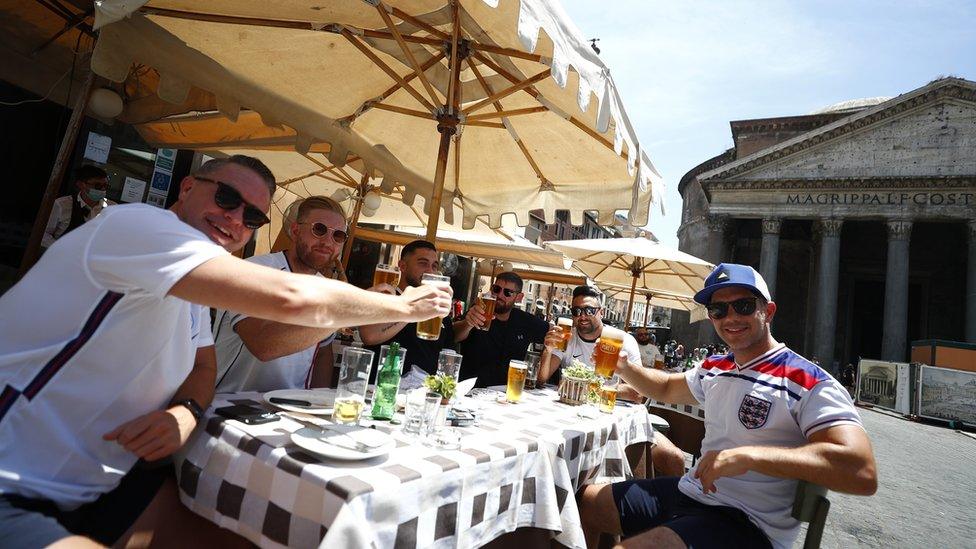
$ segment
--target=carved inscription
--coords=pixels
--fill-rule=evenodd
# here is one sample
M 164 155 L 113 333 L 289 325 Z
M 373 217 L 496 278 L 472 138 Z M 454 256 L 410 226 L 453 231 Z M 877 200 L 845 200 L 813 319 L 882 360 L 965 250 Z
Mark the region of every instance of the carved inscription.
M 903 205 L 962 206 L 969 206 L 975 203 L 976 193 L 957 192 L 941 193 L 918 192 L 914 193 L 867 193 L 845 192 L 843 193 L 800 193 L 786 195 L 786 204 L 809 205 L 890 205 L 899 206 Z

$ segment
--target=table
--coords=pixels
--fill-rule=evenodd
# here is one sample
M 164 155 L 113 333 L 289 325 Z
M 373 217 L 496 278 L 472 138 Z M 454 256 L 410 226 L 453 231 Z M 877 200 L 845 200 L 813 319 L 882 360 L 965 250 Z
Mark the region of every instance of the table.
M 461 449 L 436 451 L 385 423 L 398 445 L 388 456 L 360 462 L 338 462 L 310 454 L 290 442 L 290 433 L 302 426 L 288 419 L 253 427 L 213 415 L 213 408 L 233 404 L 264 404 L 259 393 L 219 394 L 198 427 L 176 459 L 181 501 L 196 513 L 262 547 L 478 547 L 516 528 L 531 527 L 554 531 L 556 540 L 569 547 L 585 547 L 574 494 L 583 484 L 623 480 L 631 475 L 623 449 L 632 444 L 653 441 L 651 417 L 643 406 L 619 404 L 615 412 L 588 419 L 577 416 L 579 408 L 558 403 L 553 389 L 526 391 L 519 405 L 483 402 L 478 425 L 461 429 Z

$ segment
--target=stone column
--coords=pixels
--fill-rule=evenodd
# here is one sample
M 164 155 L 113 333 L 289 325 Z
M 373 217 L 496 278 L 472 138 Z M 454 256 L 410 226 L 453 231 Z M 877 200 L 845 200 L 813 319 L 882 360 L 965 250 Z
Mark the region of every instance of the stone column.
M 843 219 L 826 218 L 820 220 L 817 228 L 821 238 L 818 272 L 817 313 L 814 322 L 815 346 L 815 356 L 825 370 L 836 376 L 836 372 L 833 366 L 837 310 L 837 303 L 839 264 L 840 238 Z
M 892 361 L 905 361 L 907 339 L 909 264 L 909 248 L 912 225 L 911 220 L 892 220 L 887 222 L 888 244 L 886 273 L 882 347 L 881 359 Z
M 767 218 L 762 220 L 762 240 L 760 266 L 760 273 L 766 281 L 770 294 L 775 301 L 776 296 L 775 292 L 776 286 L 779 244 L 781 221 L 779 218 Z
M 966 297 L 965 308 L 966 312 L 965 341 L 969 343 L 976 343 L 976 220 L 972 220 L 968 222 L 968 251 L 967 272 Z
M 729 220 L 728 216 L 722 215 L 709 215 L 706 220 L 708 228 L 708 240 L 706 248 L 707 251 L 705 259 L 717 265 L 727 259 L 724 256 L 725 241 L 726 231 L 729 225 Z

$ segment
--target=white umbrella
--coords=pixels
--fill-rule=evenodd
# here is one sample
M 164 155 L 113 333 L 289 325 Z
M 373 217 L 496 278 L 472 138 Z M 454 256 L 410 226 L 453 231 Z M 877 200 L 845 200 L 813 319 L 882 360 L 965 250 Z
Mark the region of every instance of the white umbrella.
M 560 252 L 574 260 L 574 266 L 595 281 L 630 287 L 630 299 L 626 319 L 629 324 L 634 295 L 638 288 L 652 293 L 661 292 L 676 296 L 691 297 L 703 287 L 705 279 L 715 266 L 704 260 L 645 238 L 610 238 L 602 239 L 567 240 L 546 242 L 545 246 Z
M 427 214 L 460 204 L 463 228 L 472 228 L 479 217 L 498 228 L 503 214 L 514 213 L 521 225 L 529 224 L 529 211 L 539 209 L 551 221 L 557 209 L 568 210 L 573 221 L 580 224 L 584 211 L 593 211 L 608 225 L 616 210 L 628 210 L 633 225 L 645 225 L 652 199 L 661 203 L 663 184 L 637 140 L 609 71 L 554 0 L 376 0 L 291 1 L 217 0 L 190 3 L 183 0 L 102 0 L 96 4 L 100 36 L 92 62 L 93 71 L 111 80 L 125 83 L 127 106 L 120 119 L 133 125 L 158 120 L 175 124 L 174 143 L 187 134 L 190 121 L 165 121 L 167 115 L 216 110 L 245 129 L 227 133 L 230 139 L 250 141 L 251 147 L 290 147 L 300 153 L 319 152 L 341 167 L 353 156 L 371 178 L 380 179 L 387 195 L 398 185 L 407 204 L 422 196 Z M 432 215 L 427 236 L 434 237 L 440 216 Z M 220 132 L 209 132 L 216 149 L 224 139 Z
M 651 306 L 656 306 L 689 312 L 690 322 L 694 323 L 707 318 L 707 310 L 690 297 L 671 294 L 666 292 L 649 290 L 644 288 L 635 288 L 634 293 L 644 296 L 647 306 L 644 317 L 643 324 L 647 324 L 648 313 Z M 614 284 L 602 283 L 597 285 L 607 296 L 620 299 L 622 295 L 630 297 L 630 287 Z

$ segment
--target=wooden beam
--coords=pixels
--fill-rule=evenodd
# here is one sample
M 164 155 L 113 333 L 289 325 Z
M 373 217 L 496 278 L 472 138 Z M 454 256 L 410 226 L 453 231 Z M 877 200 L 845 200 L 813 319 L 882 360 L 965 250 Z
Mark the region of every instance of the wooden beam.
M 531 86 L 536 83 L 549 77 L 551 73 L 550 68 L 546 69 L 527 79 L 497 92 L 477 103 L 462 110 L 466 114 L 476 111 L 500 99 Z
M 410 109 L 388 104 L 378 103 L 373 104 L 373 108 L 383 110 L 430 120 L 434 120 L 436 119 L 434 115 L 428 112 L 418 110 Z
M 472 122 L 465 122 L 465 126 L 481 127 L 485 127 L 499 129 L 506 129 L 504 124 L 495 122 L 474 121 Z
M 431 113 L 435 112 L 437 108 L 425 99 L 420 93 L 407 83 L 404 79 L 377 56 L 369 47 L 364 44 L 348 30 L 344 29 L 341 34 L 363 53 L 368 58 L 389 76 L 397 82 L 403 89 L 409 93 Z
M 367 111 L 369 107 L 378 102 L 383 100 L 402 88 L 398 82 L 377 97 L 366 102 L 355 112 L 338 120 L 350 124 Z M 445 52 L 440 51 L 425 62 L 420 68 L 425 71 L 435 64 L 442 60 L 446 56 Z M 404 82 L 409 82 L 417 77 L 417 73 L 410 73 L 404 77 Z
M 533 54 L 514 49 L 473 42 L 472 41 L 469 45 L 472 49 L 481 52 L 486 52 L 491 53 L 524 59 L 532 61 L 541 62 L 543 58 L 541 55 Z
M 450 35 L 423 21 L 411 15 L 410 15 L 395 7 L 391 7 L 392 14 L 403 21 L 414 25 L 428 32 L 443 41 L 450 39 Z
M 437 103 L 439 98 L 426 76 L 423 69 L 420 65 L 405 41 L 403 36 L 396 27 L 386 9 L 385 5 L 380 3 L 375 6 L 378 12 L 389 30 L 393 35 L 402 52 L 407 59 L 409 64 L 423 85 L 429 96 L 432 102 Z
M 546 106 L 539 106 L 537 107 L 532 107 L 519 109 L 505 110 L 500 110 L 494 113 L 487 113 L 474 115 L 467 117 L 466 121 L 477 121 L 486 120 L 516 116 L 545 112 L 549 110 Z

